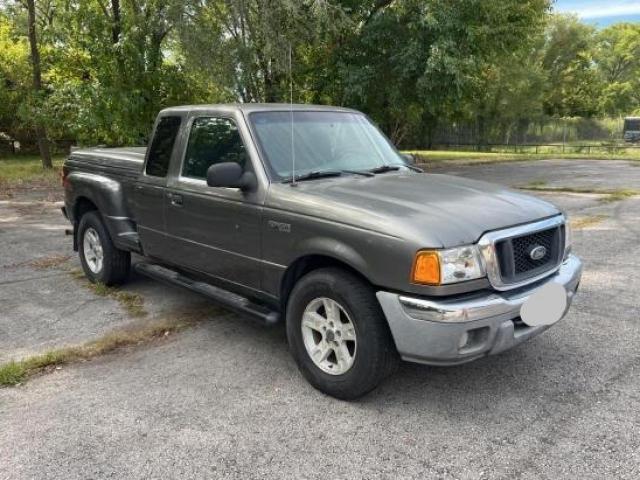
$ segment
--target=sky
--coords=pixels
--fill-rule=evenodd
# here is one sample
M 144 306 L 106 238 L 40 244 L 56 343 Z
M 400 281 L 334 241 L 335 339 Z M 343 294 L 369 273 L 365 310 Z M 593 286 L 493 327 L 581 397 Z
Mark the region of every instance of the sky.
M 640 0 L 557 0 L 554 6 L 554 10 L 560 12 L 568 12 L 577 14 L 584 22 L 593 24 L 604 27 L 612 23 L 621 22 L 640 22 Z

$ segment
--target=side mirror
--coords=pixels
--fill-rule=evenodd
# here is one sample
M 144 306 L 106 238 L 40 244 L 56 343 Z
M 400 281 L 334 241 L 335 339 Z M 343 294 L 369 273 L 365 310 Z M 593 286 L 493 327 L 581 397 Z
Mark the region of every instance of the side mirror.
M 410 165 L 415 165 L 416 163 L 416 159 L 414 155 L 409 153 L 405 153 L 407 154 L 402 154 L 402 156 L 407 164 Z
M 255 189 L 257 182 L 255 175 L 251 172 L 243 172 L 241 166 L 234 162 L 224 162 L 222 163 L 214 164 L 209 167 L 207 171 L 207 185 L 211 187 L 219 187 L 238 188 L 244 191 L 247 191 Z

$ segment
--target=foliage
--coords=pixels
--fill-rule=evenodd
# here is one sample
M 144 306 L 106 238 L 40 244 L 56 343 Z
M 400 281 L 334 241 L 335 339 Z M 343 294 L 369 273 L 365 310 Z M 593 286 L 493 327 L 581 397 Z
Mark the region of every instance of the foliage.
M 592 56 L 594 41 L 594 28 L 581 23 L 576 17 L 559 15 L 552 18 L 547 29 L 544 43 L 542 47 L 542 65 L 547 75 L 547 81 L 545 90 L 544 107 L 548 114 L 565 117 L 578 116 L 594 116 L 597 112 L 597 92 L 600 87 L 598 75 Z
M 533 125 L 550 118 L 626 115 L 640 110 L 640 24 L 618 24 L 599 30 L 582 23 L 575 17 L 552 13 L 549 0 L 185 0 L 36 0 L 38 42 L 41 59 L 43 89 L 36 94 L 32 84 L 26 13 L 22 0 L 0 1 L 0 139 L 17 139 L 26 150 L 35 149 L 34 125 L 46 123 L 48 135 L 60 151 L 73 144 L 144 144 L 157 111 L 170 105 L 243 101 L 289 102 L 291 85 L 294 101 L 341 105 L 359 108 L 374 118 L 393 140 L 404 146 L 430 146 L 437 128 L 473 123 L 479 144 L 496 137 L 507 143 L 523 138 Z
M 621 23 L 610 26 L 597 34 L 597 46 L 595 50 L 595 57 L 604 85 L 600 98 L 600 108 L 603 113 L 612 114 L 624 114 L 640 108 L 640 24 Z

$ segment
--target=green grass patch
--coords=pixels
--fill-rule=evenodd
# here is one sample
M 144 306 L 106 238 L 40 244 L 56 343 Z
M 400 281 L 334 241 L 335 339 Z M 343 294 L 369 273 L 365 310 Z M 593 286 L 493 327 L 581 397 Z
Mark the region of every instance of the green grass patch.
M 11 361 L 11 362 L 4 364 L 0 366 L 0 385 L 8 386 L 12 385 L 16 385 L 22 382 L 26 376 L 27 372 L 25 367 L 22 362 Z
M 620 189 L 611 192 L 601 199 L 602 202 L 607 203 L 621 201 L 635 196 L 640 195 L 640 191 L 633 190 L 629 189 Z
M 102 283 L 92 283 L 86 280 L 83 270 L 75 269 L 68 272 L 75 279 L 85 282 L 85 286 L 95 294 L 99 296 L 112 298 L 117 301 L 124 310 L 130 315 L 134 317 L 143 317 L 148 314 L 144 307 L 144 297 L 140 294 L 122 291 L 117 288 L 107 286 Z
M 640 149 L 627 153 L 606 154 L 600 153 L 564 153 L 550 152 L 530 153 L 488 152 L 466 151 L 434 150 L 408 150 L 403 153 L 409 153 L 414 155 L 418 164 L 423 163 L 433 163 L 444 162 L 462 165 L 478 165 L 496 163 L 553 159 L 605 160 L 627 160 L 636 162 L 640 162 Z
M 60 171 L 65 157 L 53 157 L 53 169 L 43 169 L 40 157 L 34 156 L 11 156 L 13 157 L 0 158 L 0 191 L 6 191 L 10 189 L 29 188 L 48 188 L 60 186 Z

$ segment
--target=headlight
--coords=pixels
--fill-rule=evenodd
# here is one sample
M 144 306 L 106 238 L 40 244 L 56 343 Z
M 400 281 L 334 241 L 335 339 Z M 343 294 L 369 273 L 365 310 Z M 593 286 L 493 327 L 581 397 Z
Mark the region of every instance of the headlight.
M 572 241 L 573 237 L 572 230 L 569 219 L 565 216 L 565 223 L 564 227 L 565 231 L 565 246 L 563 260 L 567 258 L 571 252 L 572 248 Z
M 411 277 L 413 283 L 432 285 L 450 284 L 483 277 L 485 273 L 481 262 L 480 253 L 476 245 L 470 245 L 461 247 L 443 250 L 422 250 L 417 253 L 416 256 Z

